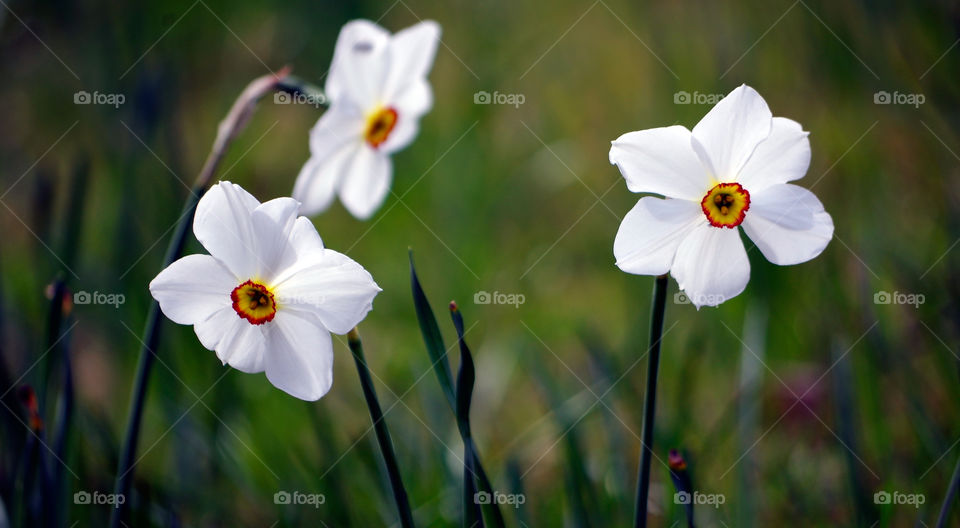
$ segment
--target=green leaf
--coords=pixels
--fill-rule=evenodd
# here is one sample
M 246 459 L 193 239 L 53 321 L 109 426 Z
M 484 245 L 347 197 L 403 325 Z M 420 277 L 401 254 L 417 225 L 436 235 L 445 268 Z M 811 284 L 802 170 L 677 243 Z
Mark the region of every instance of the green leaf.
M 447 350 L 443 342 L 442 336 L 432 310 L 418 279 L 414 265 L 412 248 L 409 253 L 412 291 L 415 308 L 422 335 L 435 372 L 451 409 L 456 410 L 456 401 L 450 365 L 447 356 Z

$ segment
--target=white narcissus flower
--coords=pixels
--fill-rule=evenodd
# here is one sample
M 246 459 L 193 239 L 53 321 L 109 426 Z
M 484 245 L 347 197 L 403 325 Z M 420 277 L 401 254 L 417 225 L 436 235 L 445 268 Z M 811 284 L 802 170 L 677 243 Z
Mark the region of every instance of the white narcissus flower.
M 333 351 L 331 333 L 346 334 L 372 309 L 372 300 L 380 290 L 365 268 L 343 254 L 325 248 L 314 226 L 306 217 L 298 216 L 299 202 L 290 198 L 279 198 L 261 203 L 238 185 L 222 181 L 210 189 L 197 205 L 193 229 L 197 238 L 209 253 L 184 256 L 165 269 L 150 283 L 150 290 L 166 317 L 179 324 L 192 325 L 201 343 L 224 363 L 246 373 L 264 372 L 274 386 L 300 399 L 313 401 L 327 393 L 332 383 Z
M 312 215 L 328 208 L 336 193 L 349 213 L 360 219 L 367 219 L 381 206 L 390 188 L 392 177 L 391 154 L 409 145 L 417 135 L 419 118 L 432 107 L 432 92 L 427 76 L 433 63 L 440 34 L 440 26 L 432 21 L 424 21 L 392 35 L 380 26 L 366 20 L 356 20 L 345 25 L 339 35 L 325 89 L 330 106 L 310 132 L 310 158 L 301 170 L 294 186 L 293 197 L 303 203 L 303 214 Z
M 753 89 L 743 84 L 724 98 L 690 131 L 681 125 L 626 133 L 611 143 L 610 161 L 619 168 L 631 192 L 660 194 L 666 198 L 643 197 L 624 218 L 614 241 L 615 264 L 625 272 L 647 275 L 672 274 L 693 304 L 715 306 L 743 292 L 749 279 L 750 265 L 737 225 L 741 227 L 768 260 L 777 265 L 800 264 L 822 253 L 833 235 L 833 221 L 817 197 L 805 188 L 786 183 L 803 177 L 808 169 L 811 154 L 808 135 L 797 122 L 781 117 L 773 117 L 764 99 Z

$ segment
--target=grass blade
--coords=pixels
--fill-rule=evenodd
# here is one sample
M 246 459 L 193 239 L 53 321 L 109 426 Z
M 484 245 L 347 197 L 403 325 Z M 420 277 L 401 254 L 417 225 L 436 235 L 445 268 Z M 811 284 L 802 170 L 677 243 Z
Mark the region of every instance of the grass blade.
M 456 411 L 457 406 L 450 365 L 446 353 L 446 349 L 435 317 L 419 281 L 415 269 L 412 249 L 409 253 L 411 281 L 414 303 L 418 321 L 433 367 L 445 396 L 452 410 Z
M 412 528 L 414 524 L 407 493 L 403 484 L 396 457 L 392 440 L 379 403 L 371 375 L 365 360 L 362 345 L 358 332 L 355 327 L 348 335 L 348 343 L 357 367 L 362 389 L 373 423 L 377 439 L 389 477 L 392 490 L 400 518 L 401 527 Z
M 959 458 L 956 466 L 942 506 L 937 520 L 936 528 L 943 528 L 947 526 L 947 522 L 954 502 L 958 494 L 960 494 L 960 460 Z
M 462 315 L 455 302 L 450 302 L 451 317 L 457 332 L 461 358 L 456 390 L 456 419 L 464 445 L 466 469 L 476 480 L 476 488 L 490 498 L 486 505 L 486 510 L 491 517 L 494 525 L 499 528 L 505 527 L 505 521 L 496 502 L 493 487 L 480 461 L 479 453 L 473 440 L 470 426 L 469 415 L 473 389 L 475 384 L 475 370 L 471 352 L 464 339 L 464 325 Z M 478 526 L 483 526 L 482 519 Z
M 688 528 L 694 528 L 694 512 L 692 496 L 693 492 L 692 480 L 687 469 L 687 463 L 679 451 L 672 448 L 669 452 L 668 461 L 671 479 L 674 485 L 678 495 L 685 494 L 690 500 L 677 502 L 682 502 L 686 516 Z

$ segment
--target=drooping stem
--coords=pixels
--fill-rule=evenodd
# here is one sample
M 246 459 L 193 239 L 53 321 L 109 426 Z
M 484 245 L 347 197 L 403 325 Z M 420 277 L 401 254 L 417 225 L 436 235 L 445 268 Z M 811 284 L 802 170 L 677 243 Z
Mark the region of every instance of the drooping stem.
M 182 255 L 198 202 L 209 186 L 230 143 L 248 122 L 259 99 L 278 88 L 279 84 L 289 75 L 289 69 L 285 68 L 278 72 L 260 77 L 251 82 L 236 100 L 228 114 L 221 122 L 212 148 L 185 203 L 182 215 L 168 247 L 163 266 L 168 266 Z M 125 517 L 130 500 L 129 493 L 133 476 L 134 462 L 143 414 L 148 381 L 152 369 L 162 315 L 157 302 L 152 301 L 145 326 L 128 416 L 127 426 L 118 466 L 114 493 L 124 498 L 119 507 L 113 509 L 110 527 L 118 528 Z
M 391 437 L 378 400 L 371 375 L 366 363 L 360 337 L 355 327 L 348 335 L 348 343 L 357 367 L 362 389 L 371 417 L 380 449 L 388 474 L 399 516 L 402 528 L 413 528 L 414 524 L 407 494 L 403 484 Z
M 661 275 L 656 278 L 651 316 L 649 355 L 643 421 L 641 454 L 639 467 L 635 511 L 635 528 L 645 528 L 647 524 L 647 506 L 649 494 L 649 484 L 656 400 L 656 393 L 659 365 L 661 341 L 665 310 L 668 281 L 667 275 Z
M 947 526 L 947 522 L 952 508 L 953 503 L 960 492 L 960 458 L 956 464 L 945 498 L 938 517 L 936 528 L 943 528 Z

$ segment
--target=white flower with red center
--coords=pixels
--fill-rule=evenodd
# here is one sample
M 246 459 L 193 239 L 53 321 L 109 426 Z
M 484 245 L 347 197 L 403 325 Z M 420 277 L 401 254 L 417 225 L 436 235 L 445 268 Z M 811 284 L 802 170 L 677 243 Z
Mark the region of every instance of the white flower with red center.
M 166 268 L 150 283 L 150 291 L 167 317 L 178 324 L 193 325 L 200 342 L 224 363 L 246 373 L 264 372 L 274 386 L 300 399 L 315 401 L 328 392 L 332 383 L 333 351 L 331 333 L 346 334 L 372 309 L 373 298 L 381 291 L 365 268 L 343 254 L 324 248 L 317 231 L 307 217 L 298 216 L 299 202 L 290 198 L 278 198 L 262 204 L 238 185 L 222 181 L 211 188 L 199 202 L 194 221 L 194 234 L 210 255 L 198 254 L 183 257 Z
M 360 219 L 367 219 L 381 206 L 390 188 L 392 177 L 391 154 L 409 145 L 417 135 L 419 119 L 432 107 L 432 92 L 427 76 L 433 64 L 441 28 L 433 21 L 424 21 L 393 35 L 371 21 L 357 20 L 345 25 L 339 35 L 325 89 L 330 106 L 310 132 L 310 158 L 301 170 L 294 187 L 293 197 L 302 202 L 304 214 L 313 215 L 328 208 L 336 194 L 350 214 Z
M 617 267 L 629 273 L 648 275 L 672 274 L 693 304 L 715 306 L 743 292 L 749 279 L 750 265 L 737 226 L 741 226 L 763 255 L 776 265 L 793 265 L 812 259 L 822 252 L 833 236 L 833 221 L 817 197 L 805 188 L 786 183 L 803 177 L 808 169 L 811 152 L 807 133 L 793 120 L 773 116 L 762 96 L 745 84 L 724 97 L 691 131 L 679 125 L 627 133 L 612 142 L 609 160 L 619 168 L 631 192 L 659 194 L 666 198 L 643 197 L 623 220 L 613 244 Z

